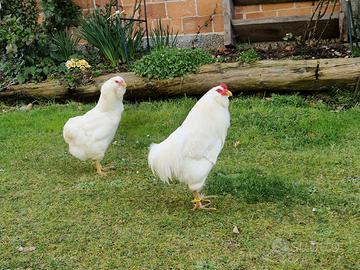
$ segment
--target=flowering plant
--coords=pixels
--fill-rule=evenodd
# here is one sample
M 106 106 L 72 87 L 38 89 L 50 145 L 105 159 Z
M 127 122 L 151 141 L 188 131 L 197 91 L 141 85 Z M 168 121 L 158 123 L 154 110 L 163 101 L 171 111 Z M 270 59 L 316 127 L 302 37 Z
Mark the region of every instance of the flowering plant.
M 66 62 L 65 65 L 67 69 L 67 74 L 65 77 L 70 89 L 75 89 L 77 85 L 90 81 L 90 73 L 86 71 L 91 67 L 89 63 L 84 59 L 71 58 L 71 59 Z
M 87 61 L 83 59 L 77 60 L 79 59 L 73 58 L 69 60 L 65 63 L 65 65 L 69 71 L 70 70 L 73 69 L 78 68 L 82 71 L 86 69 L 91 67 Z

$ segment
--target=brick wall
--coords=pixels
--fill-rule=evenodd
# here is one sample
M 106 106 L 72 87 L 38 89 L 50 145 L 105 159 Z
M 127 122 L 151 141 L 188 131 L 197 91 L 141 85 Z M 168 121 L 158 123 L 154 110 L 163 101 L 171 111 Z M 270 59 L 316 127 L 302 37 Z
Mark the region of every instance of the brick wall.
M 213 13 L 213 19 L 206 27 L 201 28 L 201 33 L 218 33 L 222 34 L 224 30 L 223 4 L 223 0 L 147 0 L 147 11 L 149 24 L 152 28 L 155 25 L 156 19 L 161 19 L 164 25 L 169 25 L 181 35 L 193 34 L 198 31 L 198 27 L 204 24 Z M 296 2 L 289 1 L 288 3 L 247 5 L 235 7 L 235 18 L 244 20 L 259 19 L 282 16 L 292 16 L 311 15 L 315 7 L 312 1 Z M 77 4 L 82 7 L 85 13 L 93 8 L 93 0 L 72 0 Z M 119 5 L 121 5 L 127 13 L 131 13 L 135 0 L 119 0 Z M 96 6 L 104 6 L 110 0 L 96 0 Z M 336 6 L 336 14 L 340 10 L 339 6 Z M 332 12 L 329 8 L 328 12 Z
M 311 15 L 315 9 L 316 5 L 312 1 L 296 2 L 287 2 L 289 3 L 267 4 L 262 4 L 242 6 L 235 6 L 235 18 L 238 19 L 248 20 L 255 19 L 263 19 L 272 17 L 289 16 L 296 16 Z M 335 9 L 335 13 L 338 13 L 340 9 L 340 5 L 337 5 Z M 332 5 L 327 9 L 327 13 L 332 13 Z
M 180 35 L 185 34 L 193 34 L 198 31 L 198 27 L 202 25 L 207 21 L 209 21 L 209 17 L 213 14 L 213 20 L 209 22 L 207 27 L 202 28 L 201 33 L 223 33 L 224 26 L 223 17 L 223 5 L 222 7 L 223 0 L 147 0 L 147 13 L 150 26 L 154 26 L 157 19 L 161 19 L 164 25 L 169 25 L 173 28 L 175 32 L 178 31 Z M 86 11 L 93 8 L 93 0 L 73 0 Z M 131 13 L 133 6 L 134 0 L 119 0 L 119 4 L 124 8 L 126 13 Z M 109 0 L 96 0 L 96 4 L 99 6 L 104 6 Z

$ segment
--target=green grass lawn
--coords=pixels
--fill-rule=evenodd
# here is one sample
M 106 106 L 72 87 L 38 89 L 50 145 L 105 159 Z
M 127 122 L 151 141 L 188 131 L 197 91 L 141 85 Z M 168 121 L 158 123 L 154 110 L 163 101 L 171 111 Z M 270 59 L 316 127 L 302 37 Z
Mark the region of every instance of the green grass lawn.
M 360 269 L 360 107 L 334 113 L 319 101 L 309 104 L 296 96 L 285 97 L 275 96 L 272 101 L 255 98 L 234 98 L 230 106 L 232 120 L 225 146 L 208 180 L 205 193 L 219 196 L 213 201 L 218 210 L 213 212 L 192 212 L 192 195 L 183 184 L 164 185 L 152 175 L 147 166 L 148 147 L 150 143 L 161 141 L 180 124 L 196 101 L 192 99 L 127 104 L 114 143 L 110 148 L 104 161 L 104 165 L 114 165 L 116 169 L 105 177 L 97 176 L 90 162 L 81 162 L 67 153 L 67 147 L 62 137 L 62 127 L 68 118 L 83 113 L 91 108 L 94 104 L 41 105 L 28 112 L 23 112 L 0 105 L 0 182 L 0 269 L 241 269 Z M 36 247 L 33 252 L 19 252 L 18 247 Z M 234 225 L 240 230 L 238 234 L 233 233 Z

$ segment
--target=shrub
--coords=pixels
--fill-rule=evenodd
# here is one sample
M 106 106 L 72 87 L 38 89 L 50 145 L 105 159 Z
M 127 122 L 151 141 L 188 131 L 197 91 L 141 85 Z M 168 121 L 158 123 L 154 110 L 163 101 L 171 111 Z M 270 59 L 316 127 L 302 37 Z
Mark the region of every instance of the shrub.
M 352 56 L 355 57 L 360 57 L 360 48 L 354 47 L 353 46 L 352 52 Z
M 0 73 L 2 73 L 0 80 L 0 86 L 5 86 L 16 83 L 22 83 L 28 81 L 38 81 L 46 79 L 49 74 L 55 72 L 64 71 L 65 67 L 60 65 L 60 60 L 52 57 L 51 52 L 52 36 L 48 33 L 52 33 L 57 29 L 69 27 L 78 19 L 79 13 L 79 9 L 73 4 L 71 0 L 60 0 L 42 1 L 45 18 L 45 22 L 42 26 L 37 24 L 37 20 L 38 12 L 35 0 L 15 0 L 13 1 L 2 1 L 2 7 L 0 11 Z M 52 20 L 49 12 L 50 8 L 56 15 L 56 19 Z M 70 12 L 69 8 L 71 6 L 78 12 Z M 50 24 L 49 21 L 57 21 Z
M 134 60 L 137 51 L 141 50 L 142 46 L 142 39 L 144 35 L 144 32 L 140 26 L 136 22 L 128 20 L 122 20 L 121 14 L 117 12 L 113 16 L 111 13 L 112 8 L 116 7 L 116 1 L 112 1 L 105 9 L 96 9 L 81 25 L 80 32 L 83 38 L 87 40 L 89 44 L 90 44 L 97 48 L 101 53 L 111 64 L 114 67 L 121 63 L 129 63 L 133 58 Z M 141 5 L 136 2 L 134 8 L 131 18 L 134 18 Z
M 156 50 L 152 51 L 150 54 L 145 56 L 134 64 L 132 68 L 136 74 L 145 77 L 158 79 L 162 79 L 182 76 L 189 73 L 196 71 L 201 65 L 208 64 L 214 62 L 214 58 L 212 58 L 210 54 L 201 49 L 187 49 L 165 48 L 166 49 Z
M 45 19 L 42 25 L 43 28 L 46 32 L 51 33 L 55 31 L 62 31 L 66 30 L 69 26 L 78 26 L 81 16 L 81 11 L 80 7 L 74 4 L 72 0 L 42 0 L 41 2 L 43 13 L 44 11 Z

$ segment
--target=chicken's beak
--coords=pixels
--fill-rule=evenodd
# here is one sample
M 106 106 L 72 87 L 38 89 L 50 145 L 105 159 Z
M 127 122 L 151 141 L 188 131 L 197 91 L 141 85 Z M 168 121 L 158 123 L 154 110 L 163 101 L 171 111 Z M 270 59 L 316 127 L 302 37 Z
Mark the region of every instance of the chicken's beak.
M 227 89 L 226 95 L 230 97 L 231 96 L 233 96 L 232 92 L 228 90 Z
M 127 84 L 124 82 L 123 81 L 121 85 L 125 88 L 127 87 Z

